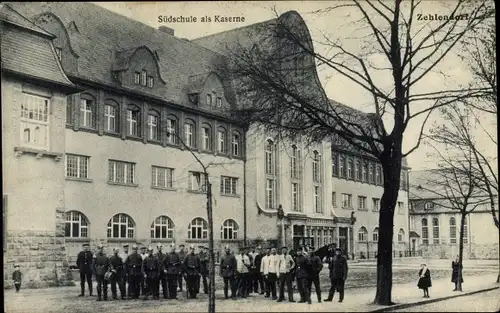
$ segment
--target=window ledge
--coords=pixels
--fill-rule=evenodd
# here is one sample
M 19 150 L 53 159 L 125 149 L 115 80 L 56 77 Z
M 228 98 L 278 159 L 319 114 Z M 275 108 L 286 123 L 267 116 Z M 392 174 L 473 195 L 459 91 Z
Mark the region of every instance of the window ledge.
M 151 238 L 151 243 L 161 242 L 162 243 L 167 243 L 174 242 L 175 240 L 171 238 Z
M 162 142 L 159 140 L 152 139 L 148 139 L 147 142 L 147 143 L 157 145 L 162 145 Z
M 240 195 L 238 194 L 230 194 L 222 193 L 219 195 L 226 197 L 236 198 L 240 198 Z
M 155 186 L 151 186 L 152 189 L 162 190 L 171 191 L 177 191 L 177 189 L 173 188 L 165 187 Z
M 137 141 L 142 141 L 143 139 L 141 137 L 129 135 L 126 135 L 126 139 Z
M 90 238 L 86 237 L 65 237 L 65 241 L 68 242 L 89 242 L 91 241 Z
M 128 184 L 124 183 L 112 182 L 108 181 L 108 185 L 126 186 L 127 187 L 137 187 L 140 185 L 136 184 Z
M 104 131 L 103 133 L 108 136 L 119 138 L 122 136 L 119 133 L 110 131 Z
M 185 242 L 188 243 L 208 243 L 209 239 L 208 241 L 208 237 L 207 239 L 186 239 Z
M 188 189 L 188 193 L 190 193 L 204 195 L 208 192 L 204 191 L 190 190 L 189 190 Z
M 44 156 L 52 157 L 54 158 L 56 162 L 58 162 L 62 159 L 63 153 L 53 152 L 48 151 L 39 149 L 23 147 L 14 147 L 15 156 L 18 157 L 25 153 L 30 154 L 35 154 L 37 159 L 41 159 Z
M 107 241 L 110 242 L 135 242 L 138 241 L 134 238 L 136 237 L 132 238 L 109 238 L 108 236 Z
M 98 132 L 98 130 L 94 128 L 82 126 L 79 126 L 79 129 L 77 130 L 91 133 L 93 133 L 97 134 Z
M 85 178 L 69 177 L 65 177 L 66 180 L 73 181 L 77 181 L 82 182 L 91 183 L 94 181 L 91 179 Z

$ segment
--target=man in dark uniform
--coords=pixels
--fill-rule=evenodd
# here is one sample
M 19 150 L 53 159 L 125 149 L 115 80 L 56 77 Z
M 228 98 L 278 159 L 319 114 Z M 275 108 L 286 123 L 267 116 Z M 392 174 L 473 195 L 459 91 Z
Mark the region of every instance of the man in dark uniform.
M 347 277 L 348 267 L 346 258 L 342 254 L 342 250 L 339 248 L 335 248 L 335 255 L 330 259 L 329 264 L 330 275 L 331 285 L 328 298 L 324 301 L 332 301 L 334 296 L 335 290 L 339 291 L 339 302 L 342 302 L 344 297 L 344 287 L 345 281 Z
M 260 286 L 260 292 L 259 294 L 264 294 L 264 278 L 260 270 L 261 268 L 262 259 L 264 256 L 264 254 L 261 246 L 258 246 L 254 260 L 255 272 L 255 279 L 253 283 L 253 291 L 258 294 L 259 289 L 259 284 Z
M 124 270 L 124 266 L 122 258 L 119 254 L 119 248 L 114 248 L 114 255 L 110 257 L 109 261 L 110 263 L 110 269 L 113 274 L 110 281 L 112 294 L 113 299 L 117 300 L 117 292 L 116 285 L 117 283 L 120 291 L 121 299 L 123 300 L 125 299 Z
M 178 278 L 178 284 L 180 292 L 182 293 L 183 289 L 184 268 L 183 266 L 185 257 L 186 257 L 186 253 L 184 249 L 185 248 L 184 244 L 180 244 L 179 246 L 179 250 L 178 255 L 180 257 L 181 265 L 180 272 Z
M 123 284 L 126 292 L 125 296 L 130 294 L 130 285 L 129 281 L 128 272 L 125 266 L 129 252 L 129 246 L 130 245 L 127 244 L 123 245 L 123 252 L 119 254 L 123 262 Z
M 318 301 L 320 304 L 322 300 L 321 297 L 321 292 L 319 275 L 323 267 L 323 263 L 319 256 L 317 256 L 313 250 L 310 254 L 310 259 L 312 270 L 312 275 L 309 279 L 308 282 L 309 298 L 312 291 L 312 285 L 314 282 L 315 289 L 317 296 Z
M 81 294 L 78 296 L 84 296 L 85 286 L 85 278 L 87 281 L 89 291 L 89 295 L 92 296 L 92 267 L 93 257 L 92 252 L 89 251 L 89 243 L 84 243 L 83 246 L 83 250 L 78 254 L 76 263 L 78 268 L 80 272 L 81 286 Z
M 159 300 L 159 289 L 157 288 L 160 268 L 159 262 L 157 258 L 154 254 L 154 249 L 150 246 L 147 251 L 149 252 L 143 262 L 142 267 L 142 272 L 144 276 L 146 290 L 144 300 L 148 300 L 148 296 L 152 295 L 155 300 Z
M 176 248 L 175 244 L 170 244 L 171 252 L 165 255 L 163 268 L 167 278 L 167 287 L 169 294 L 169 299 L 177 299 L 177 286 L 178 278 L 180 274 L 180 269 L 182 265 L 181 260 L 177 252 L 176 253 Z
M 220 265 L 220 275 L 223 279 L 224 283 L 224 293 L 226 300 L 228 297 L 228 290 L 230 285 L 231 291 L 231 298 L 236 301 L 236 295 L 237 283 L 235 279 L 235 274 L 237 267 L 237 262 L 235 256 L 231 252 L 228 245 L 225 248 L 225 255 L 221 258 Z
M 137 253 L 138 247 L 134 244 L 132 248 L 132 252 L 127 258 L 126 263 L 126 268 L 128 272 L 131 288 L 129 295 L 129 298 L 137 299 L 140 295 L 140 284 L 143 277 L 141 272 L 142 268 L 142 257 Z
M 156 294 L 159 295 L 159 292 L 160 284 L 162 288 L 163 298 L 166 299 L 168 298 L 167 283 L 166 278 L 166 274 L 164 270 L 164 262 L 166 255 L 166 254 L 162 252 L 162 244 L 158 244 L 157 247 L 158 251 L 156 255 L 157 260 L 158 258 L 159 266 L 159 282 L 157 286 Z
M 200 269 L 200 276 L 198 276 L 197 281 L 197 293 L 201 292 L 200 291 L 201 279 L 203 282 L 203 290 L 205 294 L 208 294 L 208 285 L 207 278 L 209 269 L 208 268 L 208 253 L 207 248 L 203 246 L 199 246 L 200 252 L 199 251 L 200 264 L 201 268 Z
M 148 255 L 148 252 L 146 246 L 142 245 L 140 248 L 140 255 L 142 259 L 143 262 Z M 145 279 L 141 276 L 140 288 L 142 296 L 145 296 L 146 292 Z M 141 265 L 142 267 L 142 264 Z
M 188 298 L 196 299 L 196 284 L 197 276 L 199 275 L 200 269 L 201 264 L 199 256 L 195 254 L 195 248 L 192 244 L 190 247 L 190 253 L 185 257 L 184 262 L 184 266 L 186 281 L 187 286 Z
M 105 281 L 105 276 L 106 272 L 110 269 L 110 262 L 108 257 L 104 254 L 103 249 L 104 248 L 102 244 L 98 244 L 98 251 L 94 257 L 93 268 L 96 276 L 97 286 L 97 294 L 98 296 L 97 301 L 102 301 L 101 295 L 103 295 L 103 298 L 106 302 L 107 298 L 107 281 Z
M 299 291 L 301 299 L 298 303 L 305 303 L 312 304 L 309 296 L 308 283 L 308 278 L 311 274 L 311 266 L 309 260 L 303 254 L 302 248 L 297 251 L 296 266 L 296 277 Z

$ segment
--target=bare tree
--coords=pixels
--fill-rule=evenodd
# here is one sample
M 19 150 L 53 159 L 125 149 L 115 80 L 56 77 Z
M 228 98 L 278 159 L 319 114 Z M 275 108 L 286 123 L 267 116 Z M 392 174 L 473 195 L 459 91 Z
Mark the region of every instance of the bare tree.
M 325 48 L 325 54 L 316 52 L 304 21 L 295 12 L 289 12 L 272 21 L 255 26 L 245 38 L 241 38 L 238 45 L 222 42 L 217 45 L 229 55 L 228 70 L 233 79 L 238 105 L 232 113 L 243 121 L 257 125 L 284 138 L 307 138 L 312 142 L 335 139 L 379 159 L 383 169 L 384 187 L 379 216 L 379 233 L 377 268 L 377 290 L 374 302 L 383 305 L 391 305 L 392 279 L 392 248 L 394 212 L 399 190 L 402 158 L 414 151 L 419 147 L 427 120 L 434 111 L 458 100 L 481 96 L 489 88 L 485 87 L 448 89 L 429 92 L 416 92 L 418 85 L 432 72 L 436 72 L 441 61 L 458 48 L 465 36 L 494 14 L 491 1 L 468 2 L 464 1 L 455 1 L 448 15 L 454 17 L 443 20 L 423 21 L 417 15 L 421 1 L 404 2 L 396 0 L 391 5 L 387 2 L 355 1 L 335 5 L 315 14 L 323 14 L 348 7 L 351 13 L 356 10 L 360 17 L 358 24 L 371 35 L 358 40 L 362 47 L 359 51 L 352 52 L 328 35 L 318 44 Z M 352 81 L 364 92 L 368 92 L 373 97 L 374 113 L 365 114 L 328 99 L 320 84 L 316 68 L 323 68 L 337 73 Z M 418 118 L 423 118 L 416 145 L 404 153 L 402 149 L 403 138 L 409 123 Z M 386 88 L 375 78 L 392 76 L 391 87 Z M 383 61 L 384 65 L 372 64 L 374 59 Z M 466 19 L 454 18 L 462 14 L 468 14 Z

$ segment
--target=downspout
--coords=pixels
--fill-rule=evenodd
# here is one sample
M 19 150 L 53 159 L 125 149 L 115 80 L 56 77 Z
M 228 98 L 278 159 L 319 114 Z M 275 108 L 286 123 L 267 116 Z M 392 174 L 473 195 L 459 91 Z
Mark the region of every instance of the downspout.
M 247 185 L 246 179 L 247 165 L 247 159 L 246 154 L 243 160 L 244 173 L 243 171 L 243 210 L 244 218 L 243 222 L 244 234 L 243 232 L 244 246 L 248 245 L 247 244 L 247 200 L 246 202 L 247 193 L 246 189 Z

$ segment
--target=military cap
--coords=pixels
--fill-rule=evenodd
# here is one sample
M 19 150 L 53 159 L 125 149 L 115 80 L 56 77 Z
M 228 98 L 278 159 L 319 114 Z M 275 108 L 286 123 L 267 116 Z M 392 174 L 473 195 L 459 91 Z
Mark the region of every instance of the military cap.
M 125 244 L 124 243 L 123 248 L 128 248 L 129 246 L 129 244 Z
M 141 250 L 146 249 L 146 246 L 143 245 L 142 244 L 140 248 Z
M 185 247 L 185 245 L 183 244 L 179 244 L 179 248 Z
M 132 247 L 133 250 L 137 250 L 138 248 L 138 247 L 135 243 Z
M 14 268 L 19 267 L 21 266 L 18 264 L 14 264 Z
M 340 248 L 335 248 L 335 251 L 339 251 L 342 252 L 342 249 Z
M 83 243 L 82 245 L 83 247 L 88 246 L 89 246 L 89 243 Z
M 204 249 L 205 247 L 201 245 L 197 247 L 200 249 Z

